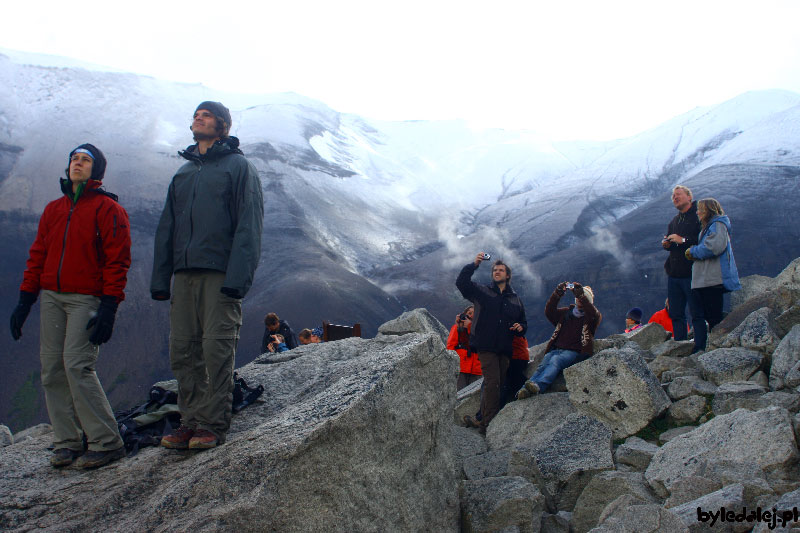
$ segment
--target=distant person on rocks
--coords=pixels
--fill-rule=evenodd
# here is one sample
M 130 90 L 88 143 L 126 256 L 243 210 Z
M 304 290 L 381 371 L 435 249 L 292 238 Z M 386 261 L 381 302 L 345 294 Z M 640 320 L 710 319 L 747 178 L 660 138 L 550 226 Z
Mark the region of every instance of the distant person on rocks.
M 673 336 L 675 340 L 687 340 L 687 329 L 686 308 L 688 304 L 695 330 L 703 320 L 699 303 L 693 295 L 691 289 L 692 269 L 691 262 L 686 259 L 685 252 L 690 246 L 697 244 L 700 231 L 700 223 L 697 212 L 697 203 L 693 202 L 691 189 L 682 185 L 673 188 L 672 197 L 672 202 L 678 212 L 668 224 L 667 234 L 662 238 L 662 247 L 670 252 L 664 266 L 668 279 L 667 293 L 670 304 L 669 310 L 672 323 Z
M 263 199 L 257 170 L 243 155 L 237 138 L 229 135 L 232 122 L 229 110 L 222 103 L 207 101 L 200 104 L 194 113 L 190 128 L 197 143 L 178 153 L 187 161 L 180 167 L 170 183 L 165 204 L 155 235 L 151 295 L 154 300 L 167 301 L 172 297 L 170 312 L 170 366 L 178 382 L 178 401 L 182 422 L 176 431 L 161 440 L 162 447 L 180 449 L 208 449 L 224 443 L 231 423 L 235 353 L 242 321 L 242 300 L 251 286 L 260 257 L 263 216 Z
M 672 326 L 672 320 L 669 314 L 669 299 L 665 299 L 665 307 L 652 315 L 647 323 L 657 323 L 661 325 L 668 333 L 673 334 Z M 688 325 L 687 326 L 687 330 L 689 330 Z
M 459 355 L 460 363 L 460 371 L 457 380 L 457 391 L 478 380 L 482 375 L 480 363 L 477 353 L 473 352 L 469 345 L 470 330 L 474 313 L 474 306 L 470 305 L 456 317 L 455 324 L 451 327 L 446 346 L 447 350 L 454 350 Z
M 304 345 L 323 342 L 323 335 L 322 328 L 317 328 L 312 329 L 306 328 L 302 330 L 298 333 L 298 339 L 300 344 Z
M 474 306 L 474 314 L 470 334 L 469 347 L 477 352 L 484 378 L 484 389 L 481 400 L 482 419 L 480 423 L 479 431 L 484 434 L 487 427 L 499 410 L 500 404 L 500 390 L 508 369 L 513 349 L 512 340 L 514 336 L 524 337 L 527 330 L 527 323 L 523 302 L 510 286 L 511 268 L 501 260 L 495 261 L 492 268 L 492 283 L 488 285 L 480 285 L 471 281 L 471 277 L 488 255 L 482 252 L 477 254 L 476 259 L 462 269 L 456 281 L 456 285 L 464 298 L 472 302 Z
M 731 224 L 718 201 L 712 198 L 700 200 L 697 210 L 702 226 L 698 244 L 691 247 L 685 251 L 685 257 L 692 262 L 692 272 L 691 285 L 692 291 L 700 304 L 702 323 L 695 323 L 694 352 L 705 350 L 708 332 L 722 320 L 723 294 L 741 289 L 736 265 L 730 241 Z
M 262 340 L 261 349 L 261 353 L 266 353 L 268 344 L 271 342 L 271 335 L 278 334 L 283 336 L 288 349 L 293 349 L 298 346 L 298 342 L 297 338 L 286 321 L 280 319 L 276 313 L 269 313 L 264 317 L 265 331 Z
M 92 144 L 82 144 L 69 153 L 66 179 L 61 179 L 61 197 L 47 204 L 40 219 L 36 237 L 31 247 L 20 290 L 20 300 L 10 320 L 12 338 L 19 340 L 23 325 L 33 304 L 41 291 L 40 342 L 41 380 L 54 435 L 53 440 L 54 452 L 50 459 L 51 466 L 62 467 L 74 463 L 79 468 L 98 467 L 125 456 L 125 450 L 113 413 L 95 370 L 100 345 L 111 339 L 118 304 L 125 298 L 124 290 L 131 261 L 129 216 L 117 201 L 117 197 L 101 188 L 107 162 L 102 152 Z M 89 450 L 84 454 L 84 437 Z
M 271 335 L 271 342 L 267 346 L 267 352 L 273 353 L 277 353 L 289 351 L 289 349 L 285 343 L 285 340 L 283 336 L 279 334 Z
M 593 343 L 596 330 L 603 317 L 593 303 L 594 295 L 592 289 L 577 282 L 562 282 L 556 288 L 546 303 L 545 316 L 556 327 L 545 349 L 545 357 L 532 376 L 517 393 L 517 399 L 522 399 L 537 394 L 545 392 L 564 369 L 588 358 L 593 354 Z M 568 289 L 572 290 L 576 302 L 568 307 L 557 307 L 559 301 Z
M 626 327 L 624 331 L 625 333 L 629 333 L 638 329 L 642 327 L 641 321 L 643 316 L 643 312 L 639 307 L 634 307 L 627 312 L 626 317 Z

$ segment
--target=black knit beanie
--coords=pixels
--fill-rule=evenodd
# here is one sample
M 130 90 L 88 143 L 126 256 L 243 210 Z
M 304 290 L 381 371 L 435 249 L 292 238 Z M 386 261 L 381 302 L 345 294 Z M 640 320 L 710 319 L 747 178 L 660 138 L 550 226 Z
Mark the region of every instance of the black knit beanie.
M 84 150 L 87 151 L 93 160 L 91 179 L 100 181 L 103 179 L 106 168 L 106 159 L 103 153 L 98 148 L 93 145 L 88 143 L 84 143 L 72 150 L 69 155 L 66 171 L 67 176 L 69 179 L 69 165 L 73 155 L 80 150 Z
M 210 111 L 218 120 L 224 121 L 227 126 L 226 135 L 232 125 L 232 118 L 229 109 L 220 102 L 208 101 L 204 101 L 197 106 L 195 113 L 200 110 L 203 109 Z

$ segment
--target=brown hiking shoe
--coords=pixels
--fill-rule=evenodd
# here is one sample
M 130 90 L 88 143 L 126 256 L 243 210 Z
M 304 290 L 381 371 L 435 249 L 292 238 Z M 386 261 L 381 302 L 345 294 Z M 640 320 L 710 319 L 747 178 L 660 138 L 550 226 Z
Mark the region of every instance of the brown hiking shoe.
M 480 423 L 473 417 L 469 415 L 464 415 L 462 419 L 464 426 L 470 428 L 478 428 L 480 427 Z
M 219 441 L 216 435 L 210 431 L 204 429 L 200 429 L 195 432 L 188 445 L 188 449 L 207 449 L 216 447 Z
M 50 464 L 54 467 L 61 467 L 70 465 L 79 457 L 84 453 L 83 450 L 73 450 L 66 448 L 55 449 L 50 459 Z
M 126 456 L 125 455 L 125 447 L 123 446 L 115 450 L 99 451 L 89 451 L 84 454 L 75 461 L 75 468 L 89 469 L 99 467 Z
M 171 434 L 163 437 L 161 440 L 161 446 L 173 449 L 186 449 L 189 447 L 189 443 L 195 433 L 195 430 L 186 426 L 182 425 Z

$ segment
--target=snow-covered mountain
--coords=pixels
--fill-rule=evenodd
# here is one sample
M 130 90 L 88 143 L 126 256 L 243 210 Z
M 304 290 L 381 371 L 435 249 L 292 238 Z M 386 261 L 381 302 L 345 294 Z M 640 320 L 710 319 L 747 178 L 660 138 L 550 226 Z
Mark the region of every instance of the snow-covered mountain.
M 113 341 L 105 349 L 98 368 L 114 403 L 128 404 L 156 379 L 169 375 L 166 359 L 167 308 L 149 300 L 152 237 L 171 176 L 182 162 L 176 152 L 192 142 L 188 126 L 197 103 L 209 99 L 222 101 L 233 110 L 233 133 L 260 172 L 265 201 L 265 226 L 262 257 L 253 288 L 247 299 L 238 361 L 245 362 L 257 354 L 264 313 L 275 310 L 298 330 L 323 321 L 361 322 L 367 335 L 405 308 L 427 307 L 447 324 L 464 303 L 453 284 L 459 268 L 484 249 L 514 265 L 514 284 L 529 307 L 531 343 L 550 332 L 539 311 L 553 281 L 565 278 L 591 280 L 603 302 L 605 334 L 619 329 L 615 315 L 634 305 L 648 309 L 663 301 L 662 253 L 656 244 L 673 213 L 668 191 L 677 183 L 689 183 L 700 197 L 715 195 L 734 221 L 734 242 L 742 274 L 769 273 L 800 253 L 800 231 L 786 221 L 787 213 L 799 200 L 800 95 L 783 91 L 751 92 L 719 105 L 696 109 L 634 137 L 610 142 L 552 142 L 530 131 L 474 130 L 464 122 L 382 122 L 337 112 L 322 103 L 294 94 L 248 95 L 218 93 L 201 86 L 168 82 L 50 58 L 43 59 L 0 50 L 0 239 L 7 243 L 0 261 L 0 296 L 11 311 L 36 222 L 45 204 L 56 197 L 68 150 L 85 141 L 98 145 L 107 154 L 106 188 L 118 194 L 131 216 L 134 250 L 126 302 L 121 306 Z M 5 385 L 0 392 L 0 422 L 7 412 L 16 424 L 41 416 L 42 408 L 36 382 L 38 320 L 32 312 L 21 344 L 0 338 L 0 367 Z M 771 245 L 768 261 L 756 253 L 757 247 Z M 764 236 L 757 232 L 762 226 L 772 229 Z

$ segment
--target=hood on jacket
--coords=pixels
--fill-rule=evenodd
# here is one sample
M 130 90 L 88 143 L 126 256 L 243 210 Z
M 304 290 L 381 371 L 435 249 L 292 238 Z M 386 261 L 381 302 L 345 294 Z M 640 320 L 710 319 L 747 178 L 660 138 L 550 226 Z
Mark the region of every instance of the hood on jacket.
M 88 143 L 84 143 L 72 150 L 69 155 L 67 167 L 65 171 L 67 177 L 69 180 L 69 167 L 72 156 L 79 150 L 84 150 L 89 153 L 93 160 L 92 173 L 89 179 L 102 181 L 106 169 L 107 163 L 105 156 L 98 148 L 93 145 Z
M 187 147 L 185 150 L 178 152 L 180 156 L 193 161 L 199 161 L 211 159 L 216 159 L 232 153 L 243 155 L 243 153 L 239 148 L 240 140 L 234 136 L 229 136 L 218 140 L 207 150 L 206 154 L 201 155 L 198 150 L 198 144 L 196 143 Z
M 118 201 L 118 195 L 109 192 L 102 188 L 102 182 L 98 180 L 89 179 L 86 184 L 83 192 L 92 191 L 109 197 L 115 201 Z M 71 198 L 73 196 L 72 183 L 69 178 L 62 178 L 60 181 L 60 187 L 63 194 Z

